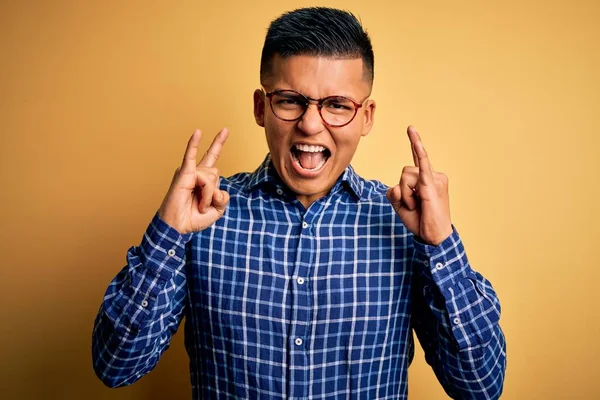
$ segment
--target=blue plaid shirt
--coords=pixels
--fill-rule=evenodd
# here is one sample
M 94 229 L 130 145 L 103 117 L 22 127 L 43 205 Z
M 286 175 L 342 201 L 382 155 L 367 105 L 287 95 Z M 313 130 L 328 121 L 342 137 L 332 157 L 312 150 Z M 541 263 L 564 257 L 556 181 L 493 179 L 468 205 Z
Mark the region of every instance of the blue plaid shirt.
M 502 391 L 506 364 L 504 336 L 499 326 L 500 304 L 490 283 L 471 268 L 456 229 L 440 246 L 423 244 L 406 229 L 385 197 L 387 187 L 380 182 L 361 179 L 349 165 L 329 194 L 305 209 L 278 176 L 268 157 L 254 173 L 243 173 L 221 179 L 220 186 L 231 194 L 231 201 L 223 217 L 202 232 L 181 235 L 155 215 L 140 245 L 127 251 L 127 266 L 115 277 L 108 288 L 95 323 L 92 348 L 95 372 L 108 387 L 129 385 L 153 369 L 185 315 L 185 345 L 189 355 L 193 398 L 352 399 L 407 399 L 407 371 L 414 352 L 413 329 L 417 335 L 428 361 L 447 393 L 454 398 L 497 399 Z

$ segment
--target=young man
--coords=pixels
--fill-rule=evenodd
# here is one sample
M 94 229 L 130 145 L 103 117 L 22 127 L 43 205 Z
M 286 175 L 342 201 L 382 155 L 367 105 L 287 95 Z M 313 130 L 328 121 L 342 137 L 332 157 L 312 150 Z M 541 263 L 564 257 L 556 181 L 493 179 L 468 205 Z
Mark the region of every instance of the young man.
M 270 153 L 254 173 L 243 173 L 222 179 L 214 166 L 228 135 L 225 129 L 218 134 L 207 152 L 196 165 L 200 131 L 194 132 L 171 185 L 140 246 L 129 249 L 128 264 L 110 284 L 97 317 L 93 337 L 94 370 L 107 386 L 130 385 L 153 368 L 185 315 L 185 333 L 194 399 L 207 398 L 336 398 L 407 398 L 407 370 L 413 356 L 413 329 L 444 390 L 453 398 L 496 399 L 502 391 L 505 368 L 505 341 L 498 323 L 501 307 L 490 283 L 470 267 L 458 233 L 451 224 L 446 176 L 433 170 L 418 133 L 411 126 L 407 129 L 415 165 L 404 168 L 398 185 L 389 189 L 379 182 L 363 180 L 349 165 L 362 136 L 367 135 L 374 122 L 375 102 L 369 98 L 373 81 L 373 53 L 369 38 L 352 14 L 334 9 L 308 8 L 285 14 L 271 24 L 264 44 L 260 75 L 263 88 L 254 92 L 255 121 L 264 128 Z

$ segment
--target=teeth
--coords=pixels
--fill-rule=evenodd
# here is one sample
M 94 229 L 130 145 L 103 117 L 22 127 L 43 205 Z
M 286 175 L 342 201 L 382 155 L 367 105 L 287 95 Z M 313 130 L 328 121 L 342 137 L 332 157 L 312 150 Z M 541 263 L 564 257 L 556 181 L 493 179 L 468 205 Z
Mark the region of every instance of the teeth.
M 325 146 L 315 145 L 296 144 L 295 146 L 297 150 L 305 152 L 312 152 L 310 153 L 322 152 L 326 150 Z

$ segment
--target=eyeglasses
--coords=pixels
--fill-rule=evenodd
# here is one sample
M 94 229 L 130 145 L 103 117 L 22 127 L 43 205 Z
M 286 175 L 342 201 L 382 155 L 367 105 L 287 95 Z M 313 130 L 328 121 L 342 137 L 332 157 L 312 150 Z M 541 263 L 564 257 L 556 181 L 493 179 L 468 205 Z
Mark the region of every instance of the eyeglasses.
M 284 121 L 295 121 L 301 118 L 305 113 L 310 103 L 313 102 L 317 104 L 319 113 L 324 123 L 331 127 L 342 127 L 350 123 L 356 115 L 358 110 L 363 105 L 343 96 L 330 96 L 320 99 L 314 99 L 292 90 L 279 90 L 267 93 L 265 97 L 269 98 L 272 112 L 278 118 Z

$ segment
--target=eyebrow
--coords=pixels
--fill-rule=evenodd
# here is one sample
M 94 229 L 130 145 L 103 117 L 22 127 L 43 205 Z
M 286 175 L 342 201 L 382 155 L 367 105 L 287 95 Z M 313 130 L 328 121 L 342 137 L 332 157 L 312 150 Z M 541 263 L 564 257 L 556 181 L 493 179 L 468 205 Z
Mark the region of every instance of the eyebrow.
M 318 100 L 330 97 L 343 97 L 354 101 L 358 104 L 360 102 L 353 97 L 354 96 L 343 94 L 337 93 L 335 94 L 326 96 L 314 100 Z M 308 98 L 313 99 L 315 99 L 305 94 L 294 89 L 288 88 L 279 88 L 277 87 L 272 90 L 272 92 L 281 91 L 293 91 L 302 95 Z M 267 92 L 266 90 L 265 88 L 265 92 Z

